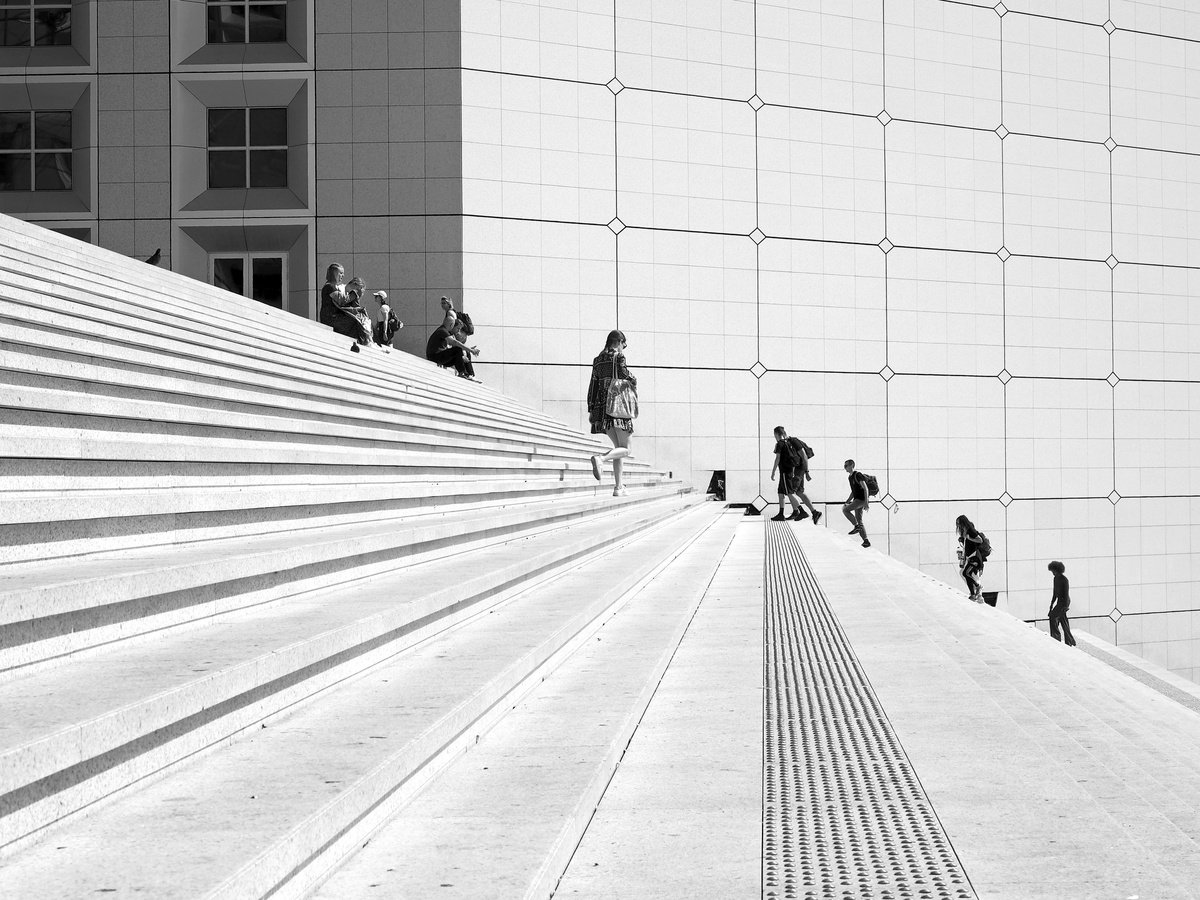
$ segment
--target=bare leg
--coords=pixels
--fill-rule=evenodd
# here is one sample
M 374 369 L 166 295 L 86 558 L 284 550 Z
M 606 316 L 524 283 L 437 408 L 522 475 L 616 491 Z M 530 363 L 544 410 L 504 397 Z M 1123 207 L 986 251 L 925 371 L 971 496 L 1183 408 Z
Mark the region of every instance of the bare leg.
M 613 465 L 614 481 L 615 490 L 621 490 L 623 486 L 623 459 L 631 455 L 630 442 L 630 433 L 614 427 L 607 430 L 607 434 L 615 446 L 602 457 L 602 461 L 612 461 Z

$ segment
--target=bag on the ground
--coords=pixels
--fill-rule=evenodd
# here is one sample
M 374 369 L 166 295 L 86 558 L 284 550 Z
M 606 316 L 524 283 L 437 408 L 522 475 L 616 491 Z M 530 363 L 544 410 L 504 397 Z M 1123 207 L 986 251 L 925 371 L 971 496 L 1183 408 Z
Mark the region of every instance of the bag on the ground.
M 614 354 L 613 367 L 613 375 L 609 383 L 606 398 L 606 415 L 611 418 L 618 419 L 635 419 L 638 414 L 638 404 L 636 390 L 633 384 L 629 380 L 616 378 L 616 358 Z
M 978 532 L 979 542 L 979 553 L 981 560 L 986 561 L 990 556 L 992 552 L 992 545 L 984 532 Z
M 876 496 L 879 492 L 879 486 L 877 478 L 873 475 L 868 475 L 864 473 L 864 477 L 867 490 L 868 496 Z

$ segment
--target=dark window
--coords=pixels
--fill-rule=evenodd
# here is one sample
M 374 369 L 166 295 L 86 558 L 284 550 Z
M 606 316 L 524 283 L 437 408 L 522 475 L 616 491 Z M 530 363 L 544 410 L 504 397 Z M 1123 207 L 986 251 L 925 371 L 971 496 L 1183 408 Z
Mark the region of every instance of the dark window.
M 55 0 L 0 0 L 0 45 L 8 47 L 33 47 L 71 45 L 71 28 L 72 3 Z
M 214 108 L 208 110 L 208 188 L 274 188 L 287 186 L 287 108 Z
M 284 257 L 277 255 L 246 254 L 216 256 L 212 257 L 212 276 L 214 285 L 244 296 L 249 297 L 274 308 L 282 309 L 284 302 Z
M 70 111 L 0 111 L 0 191 L 59 191 L 72 189 L 72 115 Z
M 208 43 L 281 43 L 286 41 L 287 21 L 287 0 L 208 0 Z

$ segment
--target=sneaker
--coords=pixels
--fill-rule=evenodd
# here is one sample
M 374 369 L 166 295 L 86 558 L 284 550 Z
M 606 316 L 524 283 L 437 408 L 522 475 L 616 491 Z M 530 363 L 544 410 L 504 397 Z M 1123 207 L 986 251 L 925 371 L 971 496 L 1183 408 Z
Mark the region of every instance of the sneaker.
M 858 534 L 862 526 L 855 526 L 848 534 L 852 536 Z
M 869 548 L 871 545 L 870 541 L 866 539 L 864 539 L 862 543 L 863 548 Z
M 801 521 L 808 518 L 808 513 L 802 509 L 794 512 L 790 517 L 790 521 Z
M 786 517 L 781 513 L 771 517 L 770 521 L 785 521 Z
M 823 514 L 819 511 L 814 511 L 812 518 L 813 524 L 815 525 L 819 524 L 819 521 Z
M 593 474 L 596 480 L 598 481 L 602 480 L 602 477 L 599 462 L 599 457 L 595 455 L 590 457 Z
M 615 497 L 622 497 L 626 496 L 627 490 L 623 487 L 618 488 L 614 488 L 613 495 Z

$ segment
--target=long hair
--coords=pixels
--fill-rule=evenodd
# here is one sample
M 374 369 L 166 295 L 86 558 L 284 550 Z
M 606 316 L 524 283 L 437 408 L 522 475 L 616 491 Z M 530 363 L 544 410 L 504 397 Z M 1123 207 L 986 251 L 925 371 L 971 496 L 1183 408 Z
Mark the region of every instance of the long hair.
M 956 529 L 960 534 L 965 533 L 975 533 L 976 529 L 972 522 L 964 515 L 959 515 L 955 521 Z
M 619 349 L 620 345 L 626 342 L 626 338 L 622 331 L 615 329 L 609 332 L 606 341 L 605 350 Z
M 344 272 L 343 267 L 338 263 L 332 263 L 327 269 L 326 282 L 331 284 L 336 283 L 336 273 L 340 270 Z

